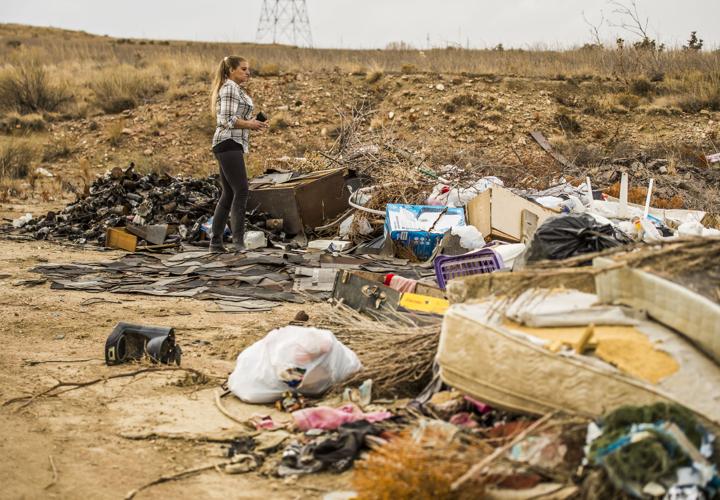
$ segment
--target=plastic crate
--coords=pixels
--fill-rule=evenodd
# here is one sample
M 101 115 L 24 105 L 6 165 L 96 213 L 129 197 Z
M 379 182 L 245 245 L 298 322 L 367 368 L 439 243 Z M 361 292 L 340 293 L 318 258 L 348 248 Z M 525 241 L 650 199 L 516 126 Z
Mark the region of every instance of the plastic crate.
M 477 251 L 457 256 L 437 256 L 434 262 L 435 273 L 439 287 L 444 290 L 448 281 L 454 278 L 479 274 L 490 273 L 503 267 L 502 257 L 489 248 L 484 248 Z

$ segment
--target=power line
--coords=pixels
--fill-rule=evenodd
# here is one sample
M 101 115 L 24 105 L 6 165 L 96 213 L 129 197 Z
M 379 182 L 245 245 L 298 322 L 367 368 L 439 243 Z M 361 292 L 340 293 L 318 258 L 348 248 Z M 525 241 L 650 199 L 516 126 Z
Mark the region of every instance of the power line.
M 260 43 L 270 41 L 274 44 L 282 43 L 295 45 L 312 47 L 312 34 L 305 0 L 263 0 L 263 3 L 257 30 L 256 41 Z

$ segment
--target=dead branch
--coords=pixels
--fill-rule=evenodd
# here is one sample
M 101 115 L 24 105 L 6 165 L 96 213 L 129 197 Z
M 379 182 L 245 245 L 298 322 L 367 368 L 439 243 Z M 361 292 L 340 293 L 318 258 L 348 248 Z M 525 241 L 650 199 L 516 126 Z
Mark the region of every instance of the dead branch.
M 187 469 L 178 473 L 169 475 L 162 476 L 131 491 L 123 498 L 126 500 L 131 500 L 138 493 L 155 485 L 181 479 L 185 477 L 213 469 L 218 469 L 233 463 L 230 461 L 225 461 L 193 468 Z
M 241 437 L 257 435 L 260 432 L 256 432 L 239 434 L 234 437 L 216 437 L 200 434 L 178 434 L 154 432 L 132 433 L 118 433 L 117 435 L 124 439 L 136 441 L 164 439 L 169 440 L 185 441 L 197 443 L 217 443 L 221 444 L 234 442 Z
M 514 446 L 522 441 L 530 435 L 533 431 L 537 430 L 553 417 L 556 415 L 556 411 L 547 414 L 522 431 L 510 442 L 496 449 L 493 453 L 474 465 L 451 485 L 451 491 L 457 491 L 464 483 L 480 474 L 484 469 L 494 461 L 505 453 Z
M 52 469 L 53 475 L 53 477 L 50 483 L 43 488 L 47 490 L 52 486 L 57 483 L 58 477 L 58 472 L 54 462 L 53 458 L 50 454 L 49 457 L 49 461 Z
M 243 420 L 236 417 L 225 408 L 220 399 L 221 395 L 220 391 L 215 391 L 214 399 L 215 405 L 221 413 L 229 419 L 244 426 L 248 427 L 251 425 L 245 420 Z
M 87 381 L 75 382 L 64 382 L 60 381 L 53 386 L 45 390 L 33 395 L 23 396 L 10 399 L 6 401 L 2 404 L 3 407 L 8 406 L 14 403 L 27 400 L 24 404 L 18 407 L 18 410 L 27 407 L 38 398 L 55 396 L 78 389 L 90 386 L 113 379 L 133 377 L 145 373 L 181 371 L 189 372 L 199 376 L 208 377 L 200 371 L 191 368 L 177 367 L 172 367 L 156 368 L 150 367 L 128 372 L 111 375 Z M 64 390 L 58 391 L 62 388 L 67 388 Z
M 56 363 L 80 363 L 94 361 L 103 361 L 98 358 L 89 358 L 85 359 L 63 360 L 26 360 L 23 362 L 29 366 L 33 366 L 41 364 Z

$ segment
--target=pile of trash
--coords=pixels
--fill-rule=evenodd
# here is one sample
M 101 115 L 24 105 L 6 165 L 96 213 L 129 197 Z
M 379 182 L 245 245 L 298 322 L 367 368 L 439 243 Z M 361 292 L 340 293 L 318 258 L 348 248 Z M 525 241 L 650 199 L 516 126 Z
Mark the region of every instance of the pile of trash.
M 257 470 L 279 477 L 344 471 L 356 464 L 353 498 L 413 498 L 432 490 L 433 497 L 458 498 L 473 492 L 499 498 L 578 497 L 605 496 L 711 498 L 720 488 L 716 465 L 712 461 L 715 436 L 720 428 L 720 273 L 720 231 L 705 226 L 704 211 L 654 208 L 651 178 L 644 206 L 628 202 L 629 177 L 622 173 L 618 199 L 592 187 L 590 178 L 581 183 L 562 180 L 545 190 L 512 189 L 495 175 L 471 179 L 459 167 L 445 166 L 439 172 L 414 170 L 383 185 L 366 170 L 355 176 L 347 166 L 360 159 L 404 154 L 387 144 L 335 160 L 346 167 L 305 172 L 274 170 L 251 180 L 249 226 L 260 230 L 261 241 L 252 251 L 214 255 L 199 247 L 218 193 L 214 180 L 175 179 L 117 169 L 93 185 L 88 196 L 55 215 L 17 224 L 38 237 L 59 236 L 126 248 L 116 227 L 158 246 L 174 238 L 185 241 L 183 252 L 157 256 L 132 252 L 114 261 L 89 264 L 43 264 L 34 269 L 51 280 L 54 289 L 179 296 L 216 301 L 220 312 L 247 313 L 270 310 L 282 303 L 332 299 L 331 313 L 299 317 L 240 352 L 223 394 L 214 398 L 219 410 L 228 417 L 222 398 L 229 397 L 237 404 L 266 405 L 275 412 L 243 421 L 254 433 L 230 451 L 224 472 L 242 473 Z M 170 328 L 125 325 L 105 346 L 108 366 L 147 356 L 156 363 L 180 363 L 181 341 Z M 398 187 L 409 178 L 413 183 L 405 194 Z M 156 237 L 157 225 L 174 227 Z M 439 463 L 451 456 L 453 468 Z
M 186 178 L 177 178 L 164 174 L 151 173 L 146 175 L 139 174 L 132 163 L 126 170 L 116 167 L 102 177 L 94 181 L 84 196 L 57 213 L 51 212 L 38 219 L 24 218 L 14 225 L 25 233 L 30 233 L 37 239 L 65 239 L 79 244 L 90 243 L 105 245 L 106 229 L 131 224 L 142 226 L 149 224 L 174 226 L 178 239 L 192 240 L 197 238 L 200 231 L 200 224 L 213 213 L 219 193 L 215 175 L 204 179 Z

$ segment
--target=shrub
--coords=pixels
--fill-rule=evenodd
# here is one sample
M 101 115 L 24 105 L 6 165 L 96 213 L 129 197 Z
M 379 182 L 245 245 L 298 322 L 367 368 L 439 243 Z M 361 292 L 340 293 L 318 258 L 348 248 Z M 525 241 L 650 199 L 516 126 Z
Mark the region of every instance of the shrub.
M 564 132 L 567 135 L 574 135 L 581 132 L 582 128 L 575 118 L 568 114 L 563 112 L 555 114 L 555 119 L 559 126 Z
M 133 108 L 167 89 L 167 84 L 158 73 L 150 70 L 139 70 L 128 65 L 124 65 L 102 72 L 90 86 L 94 94 L 96 104 L 107 113 L 116 113 Z
M 376 69 L 369 71 L 366 77 L 366 81 L 368 84 L 372 84 L 376 83 L 383 77 L 384 73 L 382 69 Z
M 269 130 L 280 130 L 288 128 L 290 126 L 291 120 L 290 116 L 286 112 L 281 112 L 271 117 L 269 124 Z
M 65 86 L 52 83 L 46 69 L 39 63 L 31 59 L 5 69 L 0 75 L 0 105 L 6 109 L 14 109 L 22 113 L 34 113 L 46 111 L 51 112 L 56 110 L 62 105 L 72 99 L 69 89 Z
M 281 73 L 280 65 L 276 64 L 265 64 L 256 66 L 252 73 L 257 76 L 279 76 Z M 251 67 L 252 70 L 252 64 Z
M 4 143 L 0 144 L 0 179 L 8 178 L 13 179 L 20 179 L 25 178 L 29 175 L 32 164 L 36 161 L 38 153 L 34 143 L 27 140 L 12 139 Z
M 121 144 L 123 137 L 123 131 L 125 127 L 123 121 L 119 120 L 112 123 L 107 126 L 106 131 L 107 139 L 111 146 L 118 146 Z
M 65 138 L 60 138 L 58 139 L 46 144 L 43 148 L 42 157 L 42 162 L 50 162 L 70 156 L 74 150 L 69 139 Z
M 630 84 L 630 89 L 632 93 L 641 96 L 645 96 L 649 94 L 654 88 L 651 82 L 646 78 L 640 78 L 633 80 Z
M 6 133 L 11 133 L 15 131 L 43 131 L 46 127 L 46 123 L 44 118 L 41 114 L 33 113 L 26 115 L 22 115 L 16 112 L 10 112 L 0 120 L 0 130 Z

